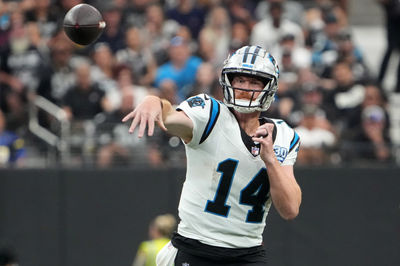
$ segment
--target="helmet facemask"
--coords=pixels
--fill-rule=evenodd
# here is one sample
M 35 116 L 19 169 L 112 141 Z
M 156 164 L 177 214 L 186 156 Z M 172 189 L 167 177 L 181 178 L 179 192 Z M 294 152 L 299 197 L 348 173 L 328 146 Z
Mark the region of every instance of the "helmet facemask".
M 272 56 L 258 46 L 246 46 L 237 51 L 225 61 L 220 78 L 220 83 L 223 87 L 224 101 L 227 106 L 233 108 L 237 111 L 243 113 L 249 113 L 257 111 L 266 111 L 270 106 L 274 99 L 277 88 L 277 82 L 279 71 L 275 61 Z M 262 90 L 245 89 L 232 87 L 232 80 L 237 75 L 246 76 L 255 78 L 263 82 L 264 86 Z M 242 91 L 251 92 L 251 96 L 250 99 L 237 99 L 237 91 Z M 257 92 L 260 92 L 256 98 L 253 98 Z
M 276 82 L 271 78 L 266 78 L 262 79 L 265 87 L 261 90 L 250 89 L 240 88 L 236 88 L 231 85 L 233 79 L 235 75 L 238 75 L 238 73 L 225 73 L 225 78 L 220 82 L 224 88 L 224 102 L 230 107 L 232 107 L 236 110 L 243 113 L 250 113 L 256 111 L 264 111 L 268 109 L 270 105 L 273 101 L 276 90 L 276 86 L 272 86 Z M 250 92 L 250 99 L 237 99 L 238 91 Z M 247 76 L 254 77 L 253 75 L 242 74 L 243 76 Z M 258 91 L 259 93 L 255 99 L 255 96 Z

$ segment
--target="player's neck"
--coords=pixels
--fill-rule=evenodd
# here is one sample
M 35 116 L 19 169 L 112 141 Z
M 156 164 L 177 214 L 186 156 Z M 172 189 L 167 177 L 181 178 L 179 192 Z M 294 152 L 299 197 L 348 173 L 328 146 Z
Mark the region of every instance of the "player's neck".
M 254 135 L 256 130 L 259 126 L 260 125 L 259 120 L 260 112 L 246 113 L 240 113 L 236 111 L 234 111 L 234 113 L 241 128 L 250 136 Z

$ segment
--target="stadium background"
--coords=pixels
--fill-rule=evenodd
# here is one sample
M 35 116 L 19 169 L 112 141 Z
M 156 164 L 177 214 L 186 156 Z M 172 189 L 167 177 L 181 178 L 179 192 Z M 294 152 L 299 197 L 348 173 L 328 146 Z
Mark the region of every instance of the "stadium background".
M 148 224 L 156 215 L 169 212 L 175 214 L 185 170 L 182 149 L 174 139 L 167 139 L 169 146 L 158 146 L 166 140 L 164 135 L 157 136 L 154 146 L 161 151 L 172 149 L 165 164 L 149 166 L 146 147 L 136 146 L 131 152 L 131 161 L 100 167 L 96 161 L 99 152 L 93 145 L 92 125 L 88 124 L 84 135 L 75 134 L 69 127 L 67 136 L 63 135 L 62 126 L 49 130 L 50 135 L 39 137 L 31 132 L 39 132 L 26 125 L 24 130 L 15 130 L 25 139 L 24 154 L 17 163 L 4 163 L 0 169 L 0 246 L 13 248 L 21 265 L 45 266 L 96 265 L 130 265 L 139 243 L 147 238 Z M 399 166 L 400 122 L 400 101 L 393 89 L 396 85 L 396 70 L 399 55 L 395 52 L 390 61 L 386 77 L 381 86 L 387 96 L 391 124 L 390 133 L 390 150 L 393 158 L 385 163 L 374 160 L 355 160 L 347 161 L 332 159 L 318 165 L 300 164 L 296 166 L 296 175 L 303 190 L 303 201 L 299 217 L 294 221 L 286 222 L 279 218 L 273 208 L 267 219 L 267 230 L 265 234 L 265 243 L 272 265 L 398 265 L 400 261 L 400 170 Z M 386 46 L 385 27 L 385 13 L 375 0 L 349 0 L 340 2 L 347 3 L 348 27 L 351 31 L 353 41 L 361 51 L 366 64 L 373 77 L 377 75 Z M 59 110 L 44 102 L 29 98 L 26 106 L 30 111 L 29 123 L 32 123 L 32 113 Z M 313 6 L 318 1 L 295 1 L 306 7 Z M 30 1 L 1 1 L 5 3 L 15 2 L 29 4 Z M 84 150 L 76 148 L 83 143 L 87 144 Z M 101 4 L 101 1 L 89 1 L 92 5 Z M 75 47 L 75 53 L 81 53 L 83 49 Z M 160 1 L 166 5 L 175 1 Z M 54 5 L 59 1 L 49 1 Z M 55 120 L 64 118 L 55 116 Z

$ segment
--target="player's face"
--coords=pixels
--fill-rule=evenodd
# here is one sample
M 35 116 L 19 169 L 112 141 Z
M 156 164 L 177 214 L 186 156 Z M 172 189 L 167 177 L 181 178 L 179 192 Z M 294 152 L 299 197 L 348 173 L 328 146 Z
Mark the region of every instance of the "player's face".
M 240 89 L 244 89 L 242 90 L 235 90 L 235 98 L 238 99 L 244 99 L 249 100 L 257 98 L 261 91 L 263 90 L 264 86 L 263 82 L 256 78 L 245 76 L 238 75 L 233 78 L 232 83 L 232 87 Z

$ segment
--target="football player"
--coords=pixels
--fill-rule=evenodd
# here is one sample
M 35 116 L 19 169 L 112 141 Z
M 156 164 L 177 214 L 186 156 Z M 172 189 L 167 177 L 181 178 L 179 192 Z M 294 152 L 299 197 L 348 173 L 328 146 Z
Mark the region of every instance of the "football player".
M 177 232 L 172 239 L 158 254 L 157 265 L 250 265 L 254 266 L 266 265 L 266 256 L 262 241 L 262 236 L 268 212 L 272 203 L 284 219 L 294 219 L 298 214 L 301 201 L 301 190 L 295 179 L 293 168 L 300 143 L 298 134 L 282 120 L 260 117 L 261 112 L 267 110 L 273 101 L 278 87 L 279 70 L 275 60 L 267 51 L 258 46 L 246 46 L 239 49 L 226 59 L 220 77 L 224 98 L 223 103 L 205 94 L 194 96 L 181 103 L 175 110 L 168 101 L 150 95 L 133 111 L 124 118 L 124 122 L 133 118 L 129 131 L 132 132 L 137 129 L 139 137 L 144 136 L 146 129 L 149 136 L 153 135 L 155 123 L 168 132 L 181 138 L 185 144 L 187 160 L 187 171 L 179 205 L 179 215 L 180 221 Z

